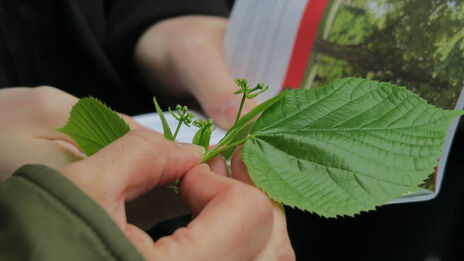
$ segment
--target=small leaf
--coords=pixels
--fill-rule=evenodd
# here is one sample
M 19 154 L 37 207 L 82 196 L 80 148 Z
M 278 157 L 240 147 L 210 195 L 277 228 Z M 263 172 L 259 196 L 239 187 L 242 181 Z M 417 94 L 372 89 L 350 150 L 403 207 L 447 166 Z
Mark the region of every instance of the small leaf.
M 250 176 L 256 185 L 264 190 L 270 197 L 279 202 L 327 217 L 334 217 L 340 215 L 353 215 L 362 211 L 370 210 L 416 188 L 433 171 L 437 163 L 449 123 L 457 116 L 462 115 L 464 111 L 447 111 L 429 105 L 415 94 L 402 87 L 361 79 L 347 78 L 324 87 L 306 90 L 293 90 L 263 113 L 250 132 L 253 137 L 245 143 L 242 153 L 242 157 L 248 168 Z
M 202 134 L 204 130 L 205 129 L 200 128 L 195 134 L 192 140 L 192 144 L 199 145 L 201 141 Z
M 199 145 L 204 147 L 206 152 L 208 150 L 210 143 L 211 135 L 213 130 L 210 128 L 207 129 L 206 128 L 202 134 L 201 140 Z
M 80 148 L 87 156 L 91 156 L 102 148 L 119 138 L 130 131 L 130 127 L 119 115 L 97 99 L 90 97 L 82 99 L 76 104 L 72 108 L 67 124 L 63 127 L 57 130 L 71 137 L 77 144 Z
M 174 140 L 174 138 L 170 128 L 165 117 L 163 112 L 159 106 L 159 105 L 155 97 L 153 97 L 153 101 L 157 112 L 159 116 L 162 123 L 164 135 L 165 138 L 169 140 Z

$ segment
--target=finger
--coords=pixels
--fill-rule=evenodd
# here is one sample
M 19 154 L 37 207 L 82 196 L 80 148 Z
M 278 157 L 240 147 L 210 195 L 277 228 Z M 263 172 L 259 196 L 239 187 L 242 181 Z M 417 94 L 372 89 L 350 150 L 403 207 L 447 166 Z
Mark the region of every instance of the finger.
M 254 184 L 250 177 L 248 173 L 247 168 L 243 161 L 241 157 L 241 147 L 236 150 L 231 159 L 231 166 L 232 178 L 239 180 L 247 184 L 254 185 Z
M 175 69 L 178 75 L 182 75 L 180 84 L 192 94 L 199 102 L 206 114 L 213 119 L 216 125 L 227 129 L 233 125 L 241 103 L 241 96 L 232 94 L 238 90 L 238 88 L 224 60 L 222 45 L 223 38 L 227 23 L 227 19 L 214 19 L 214 23 L 208 23 L 211 27 L 204 25 L 200 27 L 202 32 L 207 28 L 208 32 L 206 35 L 190 36 L 191 41 L 187 44 L 182 45 L 182 48 L 176 48 L 174 53 Z M 257 102 L 253 99 L 246 99 L 243 112 L 247 112 L 256 106 Z
M 82 159 L 79 153 L 70 149 L 66 148 L 55 142 L 47 140 L 35 139 L 28 139 L 20 135 L 9 135 L 9 137 L 5 139 L 0 138 L 0 151 L 7 151 L 9 152 L 1 157 L 0 162 L 0 182 L 10 176 L 16 169 L 25 164 L 41 164 L 56 168 L 60 168 L 69 163 Z
M 190 92 L 194 95 L 201 105 L 206 114 L 211 117 L 217 126 L 228 129 L 234 124 L 241 102 L 241 96 L 232 94 L 239 89 L 233 79 L 226 65 L 220 48 L 209 47 L 204 49 L 200 48 L 200 51 L 195 55 L 190 55 L 189 59 L 192 64 L 197 64 L 202 66 L 186 68 L 191 75 L 188 86 Z M 247 99 L 242 110 L 242 115 L 256 106 L 257 102 L 253 99 Z M 204 63 L 205 60 L 210 62 Z
M 135 130 L 128 133 L 90 157 L 82 161 L 76 162 L 65 167 L 62 172 L 98 202 L 101 198 L 113 198 L 128 201 L 146 193 L 154 187 L 170 184 L 181 177 L 194 166 L 200 163 L 204 152 L 203 148 L 195 145 L 178 143 L 167 140 L 160 134 L 150 130 Z
M 286 218 L 284 209 L 282 205 L 274 201 L 273 202 L 273 215 L 274 221 L 270 238 L 263 250 L 260 253 L 254 260 L 255 261 L 282 260 L 291 261 L 296 259 L 295 256 L 288 233 L 286 223 Z
M 35 123 L 35 126 L 44 129 L 54 130 L 65 125 L 69 117 L 72 107 L 78 102 L 78 98 L 56 88 L 45 86 L 33 88 L 28 93 L 28 100 L 31 104 L 27 105 L 36 109 L 30 116 L 31 116 L 29 123 Z
M 216 174 L 220 176 L 228 177 L 229 175 L 228 169 L 225 161 L 224 158 L 218 155 L 209 160 L 207 163 L 211 170 Z
M 122 113 L 118 113 L 121 118 L 123 118 L 130 127 L 131 130 L 148 130 L 148 128 L 147 128 L 136 121 L 131 117 L 127 115 Z
M 57 131 L 53 129 L 37 129 L 34 134 L 33 132 L 34 138 L 42 139 L 46 140 L 53 141 L 61 145 L 66 149 L 69 149 L 75 152 L 82 152 L 77 143 L 71 138 L 67 135 L 61 132 Z M 129 116 L 121 113 L 118 113 L 123 120 L 128 124 L 131 130 L 146 130 L 148 129 L 137 122 Z M 67 116 L 69 118 L 69 112 Z M 77 98 L 76 101 L 77 103 Z
M 295 260 L 295 255 L 288 235 L 285 212 L 282 204 L 272 201 L 273 207 L 273 212 L 274 220 L 272 232 L 270 240 L 255 261 L 262 260 Z M 254 185 L 248 173 L 247 168 L 241 157 L 241 149 L 238 149 L 231 159 L 231 163 L 232 177 L 245 183 Z
M 159 253 L 163 253 L 163 257 L 167 260 L 223 260 L 226 254 L 228 260 L 251 260 L 264 246 L 269 239 L 273 222 L 272 209 L 269 199 L 260 191 L 252 187 L 225 177 L 217 176 L 204 164 L 192 169 L 183 179 L 180 185 L 180 195 L 186 205 L 197 217 L 185 228 L 179 229 L 171 236 L 160 239 L 154 245 Z

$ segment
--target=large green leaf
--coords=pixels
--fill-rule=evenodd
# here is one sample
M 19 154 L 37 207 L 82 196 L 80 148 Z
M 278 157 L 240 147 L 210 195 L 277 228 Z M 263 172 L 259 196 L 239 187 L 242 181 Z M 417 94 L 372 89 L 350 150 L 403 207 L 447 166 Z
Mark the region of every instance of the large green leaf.
M 83 152 L 89 157 L 104 147 L 130 131 L 130 127 L 120 116 L 98 100 L 94 98 L 83 98 L 72 108 L 67 124 L 58 130 L 59 131 L 71 137 Z
M 433 170 L 437 163 L 449 123 L 463 111 L 446 111 L 429 105 L 415 94 L 404 88 L 385 83 L 352 78 L 347 78 L 324 87 L 307 90 L 293 90 L 263 113 L 250 132 L 253 137 L 244 144 L 242 157 L 248 168 L 252 180 L 272 198 L 287 205 L 310 211 L 326 217 L 334 217 L 338 215 L 353 215 L 362 211 L 370 210 L 409 191 L 416 189 Z

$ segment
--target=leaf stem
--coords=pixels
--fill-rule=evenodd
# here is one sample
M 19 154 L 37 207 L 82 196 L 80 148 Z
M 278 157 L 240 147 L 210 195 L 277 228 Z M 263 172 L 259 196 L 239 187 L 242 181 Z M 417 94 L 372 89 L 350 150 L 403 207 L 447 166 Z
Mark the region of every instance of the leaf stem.
M 241 115 L 242 109 L 243 108 L 246 97 L 246 93 L 244 92 L 242 96 L 242 97 L 238 113 L 235 121 L 234 126 L 237 125 L 237 124 L 239 120 Z
M 232 149 L 244 143 L 249 139 L 253 138 L 253 135 L 250 135 L 236 142 L 226 145 L 226 146 L 219 149 L 213 150 L 208 151 L 204 156 L 202 163 L 204 163 L 206 162 L 215 156 L 221 154 L 221 153 L 230 149 Z

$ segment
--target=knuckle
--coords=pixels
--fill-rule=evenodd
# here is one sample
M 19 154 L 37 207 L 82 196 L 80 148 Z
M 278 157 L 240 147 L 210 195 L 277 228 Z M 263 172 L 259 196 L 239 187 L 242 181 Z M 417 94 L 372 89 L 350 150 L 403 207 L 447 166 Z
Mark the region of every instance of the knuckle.
M 132 146 L 130 147 L 135 147 L 137 151 L 142 152 L 146 155 L 150 157 L 154 157 L 153 153 L 154 154 L 162 153 L 162 151 L 166 150 L 166 146 L 163 141 L 164 141 L 163 137 L 159 134 L 153 131 L 145 130 L 130 130 L 123 138 L 128 141 L 126 142 Z
M 138 156 L 140 154 L 140 161 L 148 160 L 149 161 L 156 161 L 156 164 L 160 164 L 160 167 L 164 166 L 164 161 L 167 156 L 157 157 L 161 154 L 166 155 L 170 155 L 169 146 L 168 141 L 160 134 L 154 131 L 148 130 L 131 130 L 122 138 L 125 140 L 124 144 L 124 148 L 127 144 L 131 147 L 131 151 L 136 151 Z
M 50 119 L 56 118 L 60 118 L 63 116 L 67 116 L 72 106 L 77 102 L 77 98 L 67 94 L 64 92 L 56 88 L 48 86 L 42 86 L 31 89 L 31 95 L 32 99 L 31 101 L 31 105 L 44 115 L 48 115 Z
M 33 97 L 39 102 L 51 104 L 56 103 L 56 101 L 60 101 L 62 96 L 65 96 L 62 94 L 66 94 L 64 92 L 54 87 L 48 86 L 40 86 L 32 89 Z

